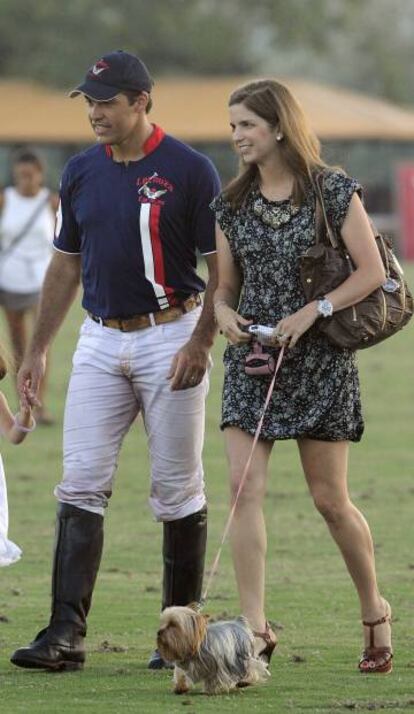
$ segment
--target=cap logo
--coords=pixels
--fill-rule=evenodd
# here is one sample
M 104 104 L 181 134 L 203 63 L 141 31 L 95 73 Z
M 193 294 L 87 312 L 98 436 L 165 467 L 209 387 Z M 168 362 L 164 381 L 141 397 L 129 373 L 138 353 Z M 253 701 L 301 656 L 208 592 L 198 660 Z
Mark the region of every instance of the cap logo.
M 109 69 L 109 66 L 105 60 L 100 60 L 93 66 L 91 71 L 94 76 L 98 76 L 105 70 Z

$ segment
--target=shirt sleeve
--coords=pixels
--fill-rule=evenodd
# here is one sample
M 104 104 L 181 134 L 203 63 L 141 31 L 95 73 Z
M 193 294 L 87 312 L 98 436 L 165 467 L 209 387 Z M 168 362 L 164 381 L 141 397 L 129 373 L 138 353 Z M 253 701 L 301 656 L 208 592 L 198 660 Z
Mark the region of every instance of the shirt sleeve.
M 206 157 L 202 157 L 203 161 L 198 164 L 196 177 L 190 188 L 191 192 L 191 229 L 192 233 L 195 237 L 195 242 L 200 253 L 205 255 L 216 251 L 215 230 L 215 220 L 214 215 L 210 208 L 210 204 L 215 196 L 219 193 L 221 188 L 220 181 L 217 171 L 211 161 Z
M 76 254 L 80 254 L 81 250 L 81 246 L 79 230 L 72 207 L 72 190 L 73 182 L 71 178 L 70 166 L 68 164 L 63 171 L 60 189 L 60 200 L 56 220 L 55 235 L 53 244 L 56 249 L 62 252 Z
M 343 224 L 349 208 L 352 197 L 355 192 L 362 198 L 362 188 L 358 181 L 339 171 L 333 171 L 325 176 L 323 184 L 323 188 L 324 200 L 328 218 L 336 233 L 340 233 Z
M 215 198 L 210 205 L 211 208 L 215 215 L 216 220 L 223 232 L 228 238 L 229 232 L 233 223 L 234 218 L 234 214 L 232 210 L 230 205 L 224 199 L 222 194 L 221 194 Z

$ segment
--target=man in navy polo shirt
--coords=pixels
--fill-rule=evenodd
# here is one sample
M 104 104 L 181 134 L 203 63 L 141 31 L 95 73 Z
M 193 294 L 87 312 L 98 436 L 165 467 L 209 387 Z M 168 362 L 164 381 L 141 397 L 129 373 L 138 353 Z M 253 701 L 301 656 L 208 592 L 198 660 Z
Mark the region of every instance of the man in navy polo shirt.
M 33 339 L 17 379 L 22 401 L 35 405 L 48 347 L 64 318 L 82 279 L 83 305 L 87 312 L 75 354 L 65 409 L 63 479 L 54 491 L 58 500 L 57 533 L 53 567 L 52 610 L 49 624 L 28 647 L 18 649 L 10 660 L 18 666 L 51 670 L 83 668 L 86 621 L 101 557 L 103 538 L 103 515 L 111 494 L 121 442 L 139 412 L 143 415 L 151 461 L 151 507 L 156 518 L 163 523 L 163 549 L 164 569 L 162 606 L 183 605 L 200 599 L 206 542 L 207 518 L 201 455 L 204 432 L 204 411 L 208 382 L 209 351 L 216 332 L 211 298 L 216 285 L 214 217 L 208 205 L 219 190 L 218 176 L 210 160 L 148 122 L 153 82 L 144 64 L 133 55 L 120 51 L 108 54 L 95 63 L 71 96 L 84 95 L 97 144 L 72 158 L 64 169 L 54 245 L 56 250 L 44 283 L 39 316 Z M 208 271 L 207 288 L 196 272 L 196 249 L 205 255 Z M 148 666 L 160 668 L 164 663 L 156 650 Z M 206 291 L 203 306 L 199 293 Z

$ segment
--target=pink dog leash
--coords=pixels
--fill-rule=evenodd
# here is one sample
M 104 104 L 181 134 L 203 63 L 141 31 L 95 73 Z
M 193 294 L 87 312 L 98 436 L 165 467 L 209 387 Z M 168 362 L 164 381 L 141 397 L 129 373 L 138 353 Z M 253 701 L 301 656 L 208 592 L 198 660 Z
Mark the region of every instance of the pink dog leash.
M 277 374 L 280 368 L 282 361 L 285 347 L 282 346 L 279 353 L 272 379 L 270 383 L 263 409 L 254 437 L 252 447 L 243 472 L 233 506 L 229 514 L 220 545 L 212 566 L 210 572 L 205 589 L 200 602 L 200 609 L 204 607 L 211 584 L 216 573 L 224 544 L 229 532 L 230 528 L 237 506 L 239 498 L 243 488 L 252 459 L 254 451 L 258 441 L 267 409 L 273 392 Z

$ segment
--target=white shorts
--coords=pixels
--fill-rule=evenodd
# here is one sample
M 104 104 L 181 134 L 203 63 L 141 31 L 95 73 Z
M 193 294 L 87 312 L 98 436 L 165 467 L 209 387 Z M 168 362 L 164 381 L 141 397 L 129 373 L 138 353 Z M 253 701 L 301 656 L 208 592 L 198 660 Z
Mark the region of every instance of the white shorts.
M 173 356 L 189 338 L 200 316 L 201 308 L 197 308 L 175 321 L 128 333 L 101 326 L 87 317 L 81 328 L 79 341 L 73 359 L 73 368 L 69 384 L 64 417 L 64 469 L 62 482 L 54 489 L 58 501 L 103 514 L 112 491 L 118 456 L 124 437 L 135 418 L 141 411 L 147 435 L 151 467 L 150 505 L 157 520 L 168 521 L 183 518 L 200 510 L 205 504 L 202 452 L 204 435 L 205 401 L 208 389 L 208 374 L 196 387 L 172 392 L 167 377 Z

